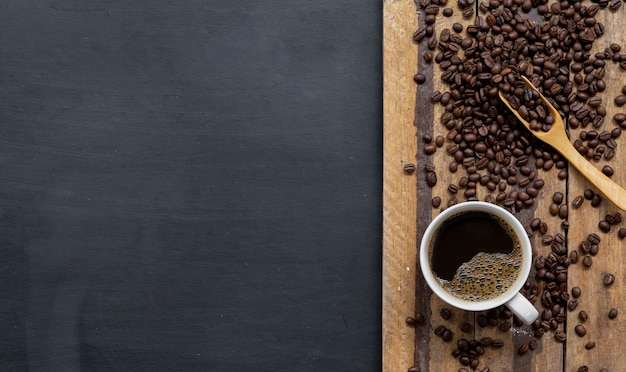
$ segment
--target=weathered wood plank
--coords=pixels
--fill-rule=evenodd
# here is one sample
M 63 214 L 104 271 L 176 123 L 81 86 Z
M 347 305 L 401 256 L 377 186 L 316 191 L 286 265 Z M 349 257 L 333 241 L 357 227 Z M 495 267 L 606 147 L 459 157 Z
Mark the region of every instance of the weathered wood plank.
M 413 123 L 415 108 L 416 85 L 412 79 L 417 61 L 417 51 L 411 37 L 416 27 L 415 7 L 413 1 L 396 1 L 388 0 L 383 3 L 384 90 L 383 94 L 384 114 L 384 136 L 383 239 L 383 371 L 404 371 L 414 364 L 414 330 L 405 323 L 406 317 L 414 315 L 415 309 L 416 241 L 416 209 L 418 205 L 415 177 L 404 174 L 403 164 L 414 163 L 417 150 L 415 127 Z
M 581 288 L 582 294 L 578 300 L 580 305 L 568 318 L 567 327 L 566 371 L 575 371 L 580 365 L 587 365 L 590 371 L 597 371 L 604 367 L 611 371 L 620 371 L 626 368 L 626 355 L 619 345 L 621 335 L 626 329 L 626 273 L 626 240 L 620 240 L 617 236 L 618 227 L 625 227 L 624 223 L 612 227 L 610 232 L 602 233 L 597 225 L 605 216 L 620 211 L 605 198 L 599 208 L 592 208 L 587 200 L 581 208 L 571 211 L 569 223 L 577 228 L 571 229 L 568 237 L 570 250 L 577 249 L 580 242 L 586 239 L 588 233 L 597 233 L 601 238 L 598 255 L 593 256 L 593 265 L 585 270 L 581 264 L 570 267 L 569 276 L 569 288 L 577 286 Z M 607 111 L 604 127 L 598 130 L 611 130 L 616 127 L 612 119 L 614 114 L 626 112 L 624 107 L 617 107 L 614 103 L 614 98 L 621 93 L 622 87 L 626 85 L 626 72 L 616 64 L 607 61 L 605 80 L 608 88 L 600 94 Z M 616 43 L 626 50 L 626 35 L 623 30 L 625 26 L 626 7 L 622 6 L 618 11 L 614 12 L 607 9 L 598 12 L 596 19 L 607 27 L 605 35 L 595 42 L 592 53 L 601 52 L 612 43 Z M 594 163 L 600 168 L 605 164 L 610 164 L 616 172 L 612 179 L 624 187 L 626 183 L 626 168 L 624 164 L 624 153 L 626 149 L 626 139 L 622 136 L 616 139 L 618 155 L 611 161 L 602 160 Z M 568 200 L 582 194 L 587 188 L 596 191 L 579 173 L 572 171 L 569 178 Z M 603 276 L 607 273 L 615 274 L 615 284 L 607 288 L 603 283 Z M 573 329 L 580 323 L 586 328 L 586 336 L 578 337 Z M 622 312 L 616 319 L 610 320 L 607 315 L 610 308 L 615 308 Z M 584 323 L 578 317 L 579 310 L 585 310 L 589 315 L 589 319 Z M 598 344 L 594 349 L 586 350 L 584 345 L 593 341 Z M 582 130 L 591 130 L 592 128 L 572 130 L 572 138 L 576 138 Z

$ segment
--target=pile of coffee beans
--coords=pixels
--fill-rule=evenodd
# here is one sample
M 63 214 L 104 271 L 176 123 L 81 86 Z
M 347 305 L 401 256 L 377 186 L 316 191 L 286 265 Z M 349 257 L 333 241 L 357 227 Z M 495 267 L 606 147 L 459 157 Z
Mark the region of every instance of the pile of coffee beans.
M 615 172 L 609 163 L 616 157 L 617 141 L 626 125 L 626 113 L 616 113 L 611 120 L 607 118 L 606 100 L 619 107 L 626 104 L 626 87 L 622 87 L 622 94 L 608 99 L 599 94 L 607 89 L 606 68 L 626 69 L 626 55 L 619 44 L 611 43 L 601 52 L 592 54 L 594 43 L 605 35 L 605 26 L 595 18 L 599 12 L 618 10 L 623 0 L 592 0 L 591 4 L 576 0 L 565 0 L 548 4 L 546 0 L 477 0 L 458 0 L 457 5 L 464 18 L 475 17 L 474 22 L 466 27 L 456 22 L 449 28 L 437 29 L 436 19 L 441 8 L 443 16 L 448 17 L 456 13 L 446 0 L 420 0 L 418 4 L 421 24 L 412 37 L 420 46 L 420 63 L 434 64 L 441 73 L 441 86 L 446 88 L 430 93 L 430 101 L 442 108 L 442 115 L 435 120 L 444 128 L 442 136 L 423 135 L 421 149 L 428 158 L 443 149 L 450 160 L 446 169 L 437 169 L 429 162 L 421 175 L 430 188 L 438 184 L 437 172 L 449 172 L 456 179 L 442 188 L 447 194 L 432 196 L 432 209 L 443 209 L 464 200 L 483 200 L 498 204 L 514 213 L 533 207 L 545 183 L 540 174 L 554 171 L 559 180 L 567 179 L 567 164 L 558 153 L 538 140 L 520 124 L 499 99 L 498 92 L 502 93 L 534 131 L 549 131 L 555 119 L 538 95 L 540 91 L 566 122 L 568 136 L 576 150 L 599 167 L 610 178 Z M 569 266 L 578 264 L 588 270 L 600 249 L 600 233 L 608 233 L 615 228 L 620 239 L 626 238 L 626 228 L 617 226 L 622 223 L 621 213 L 613 213 L 598 222 L 598 232 L 591 232 L 576 248 L 569 244 L 564 233 L 552 233 L 547 223 L 535 217 L 526 228 L 528 235 L 540 234 L 541 244 L 551 247 L 547 255 L 533 254 L 534 270 L 520 292 L 541 309 L 539 318 L 531 325 L 535 337 L 518 347 L 517 354 L 521 356 L 537 348 L 537 340 L 549 332 L 557 342 L 566 342 L 567 336 L 562 328 L 568 313 L 579 312 L 574 332 L 577 337 L 588 337 L 584 323 L 590 317 L 579 303 L 580 287 L 567 288 Z M 459 338 L 452 354 L 462 365 L 459 371 L 479 371 L 479 359 L 487 348 L 503 346 L 502 340 Z M 570 210 L 601 205 L 602 197 L 590 189 L 572 198 L 569 206 L 562 193 L 554 194 L 548 211 L 561 220 L 561 229 L 567 233 Z M 505 306 L 478 314 L 476 319 L 478 327 L 495 327 L 504 333 L 523 324 Z M 602 280 L 607 289 L 614 283 L 615 275 L 607 273 Z M 427 83 L 426 75 L 419 73 L 413 78 L 417 84 Z M 440 336 L 451 329 L 439 324 L 433 331 Z M 527 77 L 539 91 L 529 89 L 520 78 Z M 609 319 L 617 318 L 617 308 L 608 312 Z M 597 343 L 588 340 L 586 350 L 592 350 Z
M 619 44 L 613 43 L 601 53 L 591 54 L 593 43 L 606 32 L 604 26 L 594 18 L 604 7 L 601 3 L 583 5 L 582 1 L 566 0 L 548 6 L 545 1 L 483 0 L 478 4 L 479 14 L 467 29 L 458 23 L 437 32 L 434 21 L 441 8 L 448 4 L 440 0 L 422 0 L 418 6 L 425 15 L 424 24 L 413 35 L 414 40 L 420 43 L 424 62 L 437 64 L 442 72 L 441 80 L 447 91 L 433 91 L 429 99 L 445 108 L 439 120 L 446 129 L 446 151 L 451 157 L 447 170 L 458 175 L 458 193 L 449 196 L 444 208 L 463 200 L 477 200 L 481 194 L 486 201 L 499 203 L 514 212 L 535 205 L 537 168 L 549 172 L 553 167 L 559 170 L 559 179 L 567 178 L 566 164 L 555 151 L 537 140 L 520 125 L 499 99 L 498 92 L 502 92 L 523 117 L 529 121 L 533 129 L 548 131 L 555 119 L 540 99 L 537 91 L 527 88 L 520 79 L 520 75 L 526 75 L 563 117 L 567 117 L 567 124 L 570 129 L 594 127 L 580 132 L 572 144 L 582 154 L 593 161 L 610 161 L 615 155 L 617 144 L 615 140 L 626 126 L 626 114 L 616 114 L 612 123 L 606 120 L 606 107 L 598 93 L 606 90 L 605 71 L 610 62 L 626 69 L 626 55 Z M 425 173 L 427 185 L 433 187 L 438 183 L 435 170 Z M 423 151 L 428 155 L 434 154 L 439 146 L 424 140 Z M 472 9 L 473 1 L 459 1 L 459 10 Z M 425 74 L 416 74 L 415 81 L 419 84 L 426 82 Z M 527 13 L 533 9 L 540 17 L 537 21 L 531 20 Z M 615 172 L 606 164 L 603 172 L 610 176 Z M 626 86 L 617 101 L 626 100 Z

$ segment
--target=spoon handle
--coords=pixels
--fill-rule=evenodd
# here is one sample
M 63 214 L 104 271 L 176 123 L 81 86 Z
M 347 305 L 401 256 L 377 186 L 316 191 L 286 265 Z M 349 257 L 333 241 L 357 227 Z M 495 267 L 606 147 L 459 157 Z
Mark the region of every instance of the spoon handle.
M 568 141 L 560 141 L 552 144 L 568 161 L 572 165 L 601 192 L 619 208 L 622 210 L 626 210 L 626 190 L 613 181 L 604 174 L 577 151 L 574 148 Z

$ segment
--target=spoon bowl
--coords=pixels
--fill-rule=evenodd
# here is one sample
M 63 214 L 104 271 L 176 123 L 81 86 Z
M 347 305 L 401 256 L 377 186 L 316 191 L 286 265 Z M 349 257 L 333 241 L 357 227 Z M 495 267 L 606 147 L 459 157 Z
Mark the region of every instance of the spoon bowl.
M 499 96 L 502 101 L 528 130 L 536 137 L 556 150 L 590 182 L 621 210 L 626 210 L 626 190 L 614 182 L 586 159 L 574 148 L 566 134 L 564 122 L 557 110 L 526 77 L 522 76 L 521 78 L 527 87 L 537 92 L 541 99 L 548 109 L 550 116 L 554 117 L 554 122 L 548 131 L 532 130 L 530 125 L 511 104 L 506 98 L 503 93 L 499 90 Z

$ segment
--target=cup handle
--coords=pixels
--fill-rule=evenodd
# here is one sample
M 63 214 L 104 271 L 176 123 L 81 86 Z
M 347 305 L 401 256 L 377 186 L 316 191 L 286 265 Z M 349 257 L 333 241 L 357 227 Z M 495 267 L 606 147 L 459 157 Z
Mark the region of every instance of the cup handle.
M 519 318 L 526 324 L 530 324 L 534 322 L 537 318 L 539 314 L 536 308 L 520 293 L 516 293 L 514 297 L 509 300 L 505 305 Z

